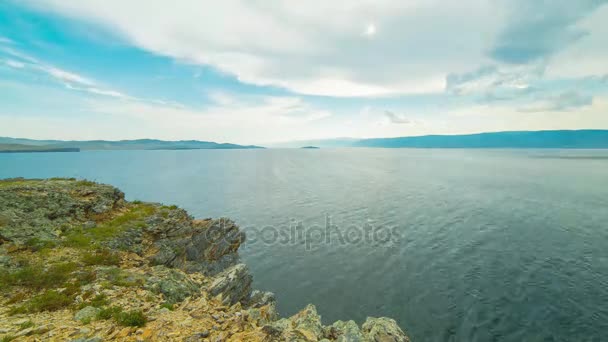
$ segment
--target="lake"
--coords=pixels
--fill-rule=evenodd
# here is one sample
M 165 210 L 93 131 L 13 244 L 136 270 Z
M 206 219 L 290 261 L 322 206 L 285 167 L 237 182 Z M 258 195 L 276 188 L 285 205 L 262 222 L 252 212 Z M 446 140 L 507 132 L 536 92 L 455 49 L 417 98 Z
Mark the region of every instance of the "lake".
M 152 151 L 96 151 L 73 153 L 0 154 L 0 177 L 78 177 L 114 185 L 125 191 L 127 198 L 179 205 L 198 218 L 227 216 L 236 221 L 248 235 L 248 242 L 241 247 L 241 256 L 254 274 L 255 288 L 276 292 L 280 314 L 291 315 L 313 302 L 326 323 L 340 319 L 361 322 L 368 316 L 394 317 L 414 341 L 605 341 L 608 337 L 608 150 L 498 150 L 364 149 L 307 149 Z

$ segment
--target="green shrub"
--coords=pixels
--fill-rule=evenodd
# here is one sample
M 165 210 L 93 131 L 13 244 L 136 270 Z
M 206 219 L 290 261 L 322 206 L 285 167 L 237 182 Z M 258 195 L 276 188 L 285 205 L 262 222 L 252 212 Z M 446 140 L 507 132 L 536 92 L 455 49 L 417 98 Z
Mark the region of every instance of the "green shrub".
M 71 273 L 75 271 L 78 266 L 74 263 L 62 263 L 58 264 L 55 264 L 45 269 L 42 265 L 29 265 L 21 268 L 13 272 L 4 272 L 0 273 L 0 283 L 1 287 L 18 286 L 26 287 L 38 290 L 43 289 L 60 287 L 65 284 L 70 277 Z
M 106 320 L 110 319 L 116 316 L 121 313 L 122 313 L 122 309 L 118 307 L 113 306 L 105 308 L 102 308 L 97 315 L 97 319 Z
M 119 313 L 114 317 L 117 322 L 121 325 L 126 326 L 138 327 L 142 327 L 147 323 L 147 319 L 141 310 L 134 310 L 136 311 L 123 312 Z
M 133 274 L 116 267 L 105 271 L 105 275 L 107 279 L 111 284 L 116 286 L 127 287 L 138 286 L 143 284 L 143 279 L 136 274 Z
M 147 318 L 141 310 L 136 310 L 125 312 L 119 307 L 111 306 L 112 307 L 102 308 L 98 314 L 96 319 L 107 320 L 113 318 L 117 323 L 124 326 L 141 327 L 145 325 L 147 321 Z
M 11 309 L 9 313 L 11 314 L 28 313 L 33 313 L 47 311 L 56 311 L 68 307 L 73 303 L 73 299 L 64 292 L 62 293 L 52 290 L 50 290 L 32 298 L 22 305 Z
M 6 335 L 0 339 L 0 342 L 10 342 L 17 338 L 16 337 L 12 335 Z
M 76 277 L 77 281 L 80 286 L 84 285 L 89 284 L 96 280 L 97 276 L 96 272 L 92 270 L 83 270 L 81 271 L 76 273 Z
M 97 226 L 89 229 L 73 229 L 66 237 L 63 243 L 65 246 L 83 249 L 92 247 L 99 242 L 103 242 L 115 237 L 128 229 L 145 227 L 146 223 L 146 218 L 150 216 L 156 212 L 156 207 L 149 204 L 136 204 L 130 206 L 129 210 L 123 214 L 103 222 L 98 222 Z
M 162 308 L 166 308 L 171 311 L 175 310 L 174 309 L 174 304 L 170 303 L 164 303 L 160 305 L 161 310 Z
M 107 249 L 103 249 L 93 252 L 87 252 L 82 255 L 82 260 L 85 265 L 95 265 L 114 266 L 118 266 L 120 263 L 120 259 L 119 255 Z
M 47 240 L 42 240 L 38 238 L 30 238 L 25 244 L 28 248 L 30 250 L 34 252 L 37 252 L 41 250 L 46 249 L 54 248 L 57 244 L 53 241 Z
M 86 306 L 92 306 L 98 308 L 102 308 L 100 307 L 104 306 L 108 305 L 108 298 L 107 296 L 103 294 L 100 294 L 96 296 L 87 303 Z
M 83 230 L 76 230 L 71 232 L 67 235 L 65 240 L 63 241 L 63 245 L 68 247 L 84 249 L 85 248 L 90 248 L 92 245 L 92 238 L 84 234 Z
M 92 186 L 96 185 L 96 183 L 92 181 L 85 180 L 81 180 L 76 183 L 77 186 Z
M 19 325 L 20 330 L 23 330 L 34 326 L 34 323 L 30 320 L 27 321 Z

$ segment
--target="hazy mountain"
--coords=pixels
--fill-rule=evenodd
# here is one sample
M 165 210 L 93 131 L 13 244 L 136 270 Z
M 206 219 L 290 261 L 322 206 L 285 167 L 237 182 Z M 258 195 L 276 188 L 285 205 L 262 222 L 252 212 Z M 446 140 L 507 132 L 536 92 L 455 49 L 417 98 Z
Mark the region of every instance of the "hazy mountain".
M 365 139 L 345 138 L 287 142 L 271 145 L 275 147 L 297 147 L 308 145 L 326 148 L 337 147 L 367 147 L 390 148 L 608 148 L 608 130 L 546 130 L 544 131 L 519 131 L 495 132 L 460 135 L 433 135 L 402 137 Z
M 192 149 L 242 149 L 263 148 L 258 146 L 248 145 L 247 146 L 227 143 L 219 143 L 193 140 L 175 141 L 168 141 L 148 139 L 113 141 L 98 140 L 86 141 L 68 141 L 46 140 L 39 140 L 12 138 L 4 138 L 0 137 L 0 144 L 13 144 L 33 146 L 37 146 L 56 149 L 75 148 L 82 150 L 169 150 Z
M 554 131 L 520 131 L 485 133 L 462 135 L 433 135 L 410 137 L 367 139 L 359 140 L 352 144 L 353 147 L 416 148 L 608 148 L 608 130 L 556 130 Z
M 13 144 L 4 144 L 0 143 L 0 153 L 11 153 L 34 152 L 78 152 L 81 150 L 77 148 L 56 148 L 51 145 L 35 145 Z

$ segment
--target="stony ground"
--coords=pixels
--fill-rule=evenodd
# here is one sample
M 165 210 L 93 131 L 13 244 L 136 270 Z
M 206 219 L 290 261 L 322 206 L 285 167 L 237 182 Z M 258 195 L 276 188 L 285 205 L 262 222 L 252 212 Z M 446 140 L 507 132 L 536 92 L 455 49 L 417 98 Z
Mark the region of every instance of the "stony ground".
M 58 179 L 40 180 L 10 179 L 0 181 L 0 341 L 285 341 L 410 341 L 393 320 L 386 318 L 369 318 L 361 327 L 352 321 L 323 326 L 314 306 L 310 305 L 292 317 L 280 318 L 276 311 L 274 297 L 271 293 L 251 290 L 252 278 L 244 264 L 240 263 L 237 250 L 246 237 L 230 219 L 196 220 L 177 207 L 152 203 L 126 202 L 122 192 L 110 186 L 75 179 Z

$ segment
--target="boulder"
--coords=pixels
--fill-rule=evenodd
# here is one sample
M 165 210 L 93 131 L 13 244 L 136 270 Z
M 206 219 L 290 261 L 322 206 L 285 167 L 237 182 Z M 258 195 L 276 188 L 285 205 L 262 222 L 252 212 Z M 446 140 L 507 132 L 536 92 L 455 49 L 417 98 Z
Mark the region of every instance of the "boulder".
M 249 273 L 247 266 L 244 264 L 238 264 L 221 273 L 214 278 L 207 291 L 213 296 L 221 295 L 222 302 L 227 305 L 232 305 L 238 302 L 243 302 L 248 300 L 251 296 L 251 291 L 252 277 Z
M 395 320 L 386 317 L 376 318 L 371 318 L 370 316 L 362 326 L 362 331 L 366 341 L 375 342 L 410 342 L 409 338 L 405 334 L 401 328 L 397 324 Z
M 75 314 L 74 318 L 76 321 L 85 322 L 89 322 L 95 319 L 101 310 L 97 308 L 90 306 L 88 306 L 80 310 Z
M 354 321 L 351 320 L 346 322 L 342 321 L 337 321 L 329 327 L 328 327 L 326 335 L 334 340 L 338 342 L 356 342 L 363 341 L 363 336 L 358 326 Z
M 162 293 L 166 301 L 170 303 L 177 303 L 181 302 L 188 297 L 194 296 L 200 294 L 200 286 L 191 280 L 184 274 L 177 270 L 168 268 L 164 266 L 154 266 L 151 273 L 147 278 L 144 286 L 146 289 L 156 293 Z

